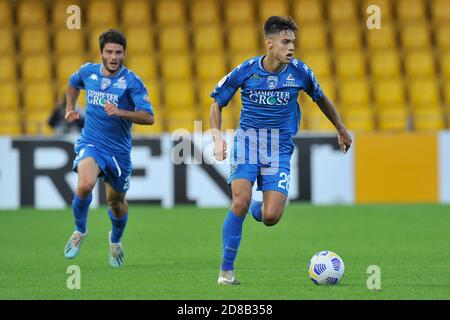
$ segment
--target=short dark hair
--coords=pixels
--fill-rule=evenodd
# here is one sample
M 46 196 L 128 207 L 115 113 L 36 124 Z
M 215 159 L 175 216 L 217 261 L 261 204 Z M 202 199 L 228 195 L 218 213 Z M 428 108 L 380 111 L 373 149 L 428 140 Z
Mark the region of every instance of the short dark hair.
M 123 46 L 124 52 L 126 49 L 126 39 L 124 35 L 120 32 L 116 30 L 112 29 L 108 29 L 108 30 L 102 33 L 99 38 L 100 51 L 102 52 L 104 47 L 106 43 L 112 43 L 119 44 Z
M 281 32 L 281 31 L 285 30 L 289 30 L 294 32 L 294 34 L 297 30 L 297 26 L 293 18 L 292 17 L 276 16 L 271 16 L 265 21 L 264 26 L 264 35 L 266 36 Z

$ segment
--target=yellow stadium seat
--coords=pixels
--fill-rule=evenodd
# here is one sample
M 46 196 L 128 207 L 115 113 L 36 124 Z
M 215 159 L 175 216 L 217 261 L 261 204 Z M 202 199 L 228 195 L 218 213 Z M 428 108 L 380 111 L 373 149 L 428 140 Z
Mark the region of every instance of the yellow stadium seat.
M 189 110 L 182 110 L 172 111 L 168 112 L 166 120 L 167 120 L 167 125 L 169 132 L 173 132 L 173 131 L 182 129 L 183 130 L 187 130 L 193 133 L 194 129 L 195 121 L 202 120 L 193 109 Z
M 328 11 L 328 17 L 332 23 L 345 23 L 349 21 L 356 21 L 357 17 L 356 3 L 352 0 L 329 0 L 326 7 Z
M 297 33 L 297 42 L 300 50 L 319 49 L 327 49 L 327 38 L 326 25 L 322 23 L 309 23 L 300 27 Z
M 55 31 L 54 39 L 55 51 L 56 55 L 71 54 L 84 54 L 85 50 L 84 33 L 80 30 L 70 30 L 61 28 Z
M 349 51 L 341 51 L 337 53 L 336 58 L 336 73 L 339 78 L 362 77 L 366 74 L 365 57 L 362 51 L 356 50 L 351 50 Z
M 386 49 L 382 50 L 377 50 L 372 52 L 369 57 L 369 62 L 372 76 L 375 78 L 381 78 L 394 77 L 399 76 L 401 72 L 400 61 L 397 50 L 391 49 Z
M 38 82 L 36 83 L 29 83 L 24 86 L 24 106 L 26 112 L 41 112 L 48 114 L 55 106 L 55 98 L 52 85 L 47 82 Z
M 192 83 L 181 80 L 177 81 L 169 81 L 165 83 L 164 90 L 164 99 L 166 108 L 168 111 L 187 110 L 195 108 L 195 93 L 194 88 Z
M 14 56 L 6 55 L 4 56 L 0 56 L 0 81 L 15 81 L 17 78 L 16 61 Z
M 423 0 L 397 0 L 396 2 L 397 16 L 398 20 L 403 23 L 404 22 L 416 22 L 420 20 L 425 20 L 426 15 L 425 8 Z
M 405 53 L 404 61 L 406 73 L 409 77 L 430 76 L 435 76 L 435 64 L 433 55 L 432 51 L 428 50 L 416 50 L 414 51 L 409 51 Z
M 125 30 L 125 35 L 127 38 L 127 45 L 126 52 L 133 53 L 137 53 L 150 54 L 154 52 L 155 47 L 153 37 L 153 33 L 151 29 L 147 27 L 131 27 L 126 29 Z
M 433 0 L 431 3 L 431 9 L 433 20 L 434 21 L 438 23 L 444 22 L 448 23 L 450 20 L 450 0 Z
M 333 47 L 338 50 L 347 49 L 358 49 L 362 47 L 362 38 L 360 25 L 356 23 L 352 24 L 341 24 L 333 26 L 331 30 Z
M 259 0 L 258 3 L 259 18 L 262 23 L 268 18 L 271 16 L 288 16 L 289 14 L 289 5 L 287 0 Z
M 91 0 L 87 2 L 87 17 L 88 23 L 90 27 L 103 27 L 108 28 L 113 25 L 117 25 L 118 21 L 117 14 L 116 2 L 111 0 Z
M 155 121 L 153 125 L 143 125 L 133 124 L 132 127 L 132 132 L 134 136 L 156 135 L 160 134 L 164 132 L 164 128 L 162 120 L 163 118 L 158 115 L 158 118 L 155 117 Z
M 2 112 L 2 117 L 4 111 L 18 111 L 19 107 L 19 89 L 15 81 L 2 81 L 0 84 L 0 112 Z
M 184 2 L 181 0 L 158 0 L 156 3 L 156 13 L 157 21 L 160 26 L 164 25 L 173 24 L 184 24 L 186 20 L 185 13 Z
M 368 17 L 367 8 L 371 5 L 376 5 L 380 8 L 381 12 L 382 26 L 383 27 L 384 22 L 393 20 L 392 19 L 393 14 L 392 11 L 392 3 L 396 1 L 394 0 L 363 0 L 361 4 L 361 13 L 363 17 Z
M 401 40 L 403 48 L 408 49 L 426 48 L 430 47 L 430 34 L 429 29 L 427 24 L 423 23 L 419 23 L 410 23 L 403 25 L 400 32 Z
M 215 54 L 210 53 L 197 55 L 196 60 L 196 65 L 197 75 L 200 80 L 215 79 L 219 79 L 226 74 L 226 68 L 225 57 L 223 53 L 217 53 Z
M 319 22 L 323 20 L 323 7 L 321 1 L 311 0 L 294 0 L 292 5 L 293 15 L 294 19 L 300 24 L 304 22 L 312 23 Z
M 367 44 L 370 49 L 391 49 L 389 48 L 396 49 L 396 28 L 392 23 L 388 22 L 382 22 L 382 29 L 366 29 L 366 34 Z
M 161 96 L 160 98 L 161 92 L 160 85 L 157 79 L 150 78 L 146 79 L 147 78 L 142 78 L 142 80 L 147 89 L 149 96 L 150 102 L 152 105 L 158 117 L 161 117 L 158 113 L 162 110 L 161 105 Z
M 192 77 L 191 63 L 190 56 L 186 54 L 169 54 L 162 56 L 161 66 L 162 76 L 165 81 L 170 80 L 179 79 L 183 79 L 188 82 Z
M 1 28 L 8 27 L 12 25 L 13 18 L 12 12 L 13 12 L 11 4 L 12 3 L 8 0 L 1 0 L 0 3 L 0 24 Z
M 216 0 L 193 0 L 191 7 L 191 20 L 192 24 L 196 26 L 201 25 L 207 25 L 214 24 L 220 22 L 219 9 L 219 2 Z
M 253 2 L 250 0 L 229 0 L 224 2 L 225 10 L 225 16 L 228 26 L 231 26 L 239 24 L 245 24 L 254 23 L 255 19 L 254 18 L 254 11 Z
M 238 123 L 234 108 L 230 106 L 223 109 L 222 110 L 222 118 L 221 129 L 224 130 L 231 129 L 235 129 L 238 127 Z M 208 110 L 202 110 L 201 114 L 201 118 L 203 131 L 210 129 L 210 125 L 209 116 L 210 115 L 209 110 L 206 112 Z
M 450 49 L 450 36 L 449 38 L 450 30 L 450 23 L 448 23 L 435 27 L 436 43 L 440 49 Z M 449 20 L 450 22 L 450 17 Z
M 412 79 L 408 81 L 408 90 L 411 104 L 414 109 L 420 109 L 418 108 L 426 109 L 427 107 L 439 104 L 439 89 L 437 81 L 435 78 L 421 78 L 416 79 Z
M 365 78 L 358 78 L 345 80 L 339 82 L 340 104 L 339 104 L 341 109 L 348 109 L 365 108 L 369 105 L 370 97 L 370 93 L 369 86 Z
M 218 24 L 211 24 L 211 25 L 199 27 L 193 30 L 193 42 L 196 53 L 202 52 L 216 51 L 223 51 L 224 46 L 223 45 L 223 35 L 221 26 Z
M 124 1 L 121 10 L 120 9 L 121 14 L 122 24 L 126 26 L 139 26 L 146 25 L 151 23 L 151 7 L 149 1 L 145 0 L 127 0 L 129 1 Z
M 40 0 L 30 0 L 26 1 L 19 1 L 17 11 L 17 15 L 19 26 L 24 27 L 46 26 L 48 21 L 47 12 L 47 8 L 46 1 Z
M 414 128 L 417 130 L 439 130 L 444 128 L 445 124 L 444 115 L 439 105 L 431 105 L 424 109 L 419 109 L 413 110 L 412 115 L 413 113 L 413 118 Z
M 258 37 L 259 35 L 253 25 L 241 25 L 239 26 L 234 26 L 229 28 L 227 32 L 228 34 L 228 45 L 231 51 L 235 51 L 256 50 L 258 47 Z
M 134 54 L 127 57 L 124 64 L 127 67 L 137 74 L 140 78 L 145 79 L 156 79 L 158 75 L 157 74 L 157 64 L 156 57 L 149 54 Z
M 439 61 L 441 73 L 445 78 L 450 78 L 450 50 L 442 52 L 441 53 L 439 56 Z
M 239 52 L 235 52 L 231 53 L 229 57 L 230 59 L 230 65 L 233 69 L 247 60 L 258 56 L 262 54 L 256 50 L 247 50 L 245 51 Z
M 318 81 L 324 94 L 334 103 L 336 99 L 336 95 L 335 82 L 333 78 L 329 77 L 318 77 Z
M 16 52 L 14 38 L 14 32 L 12 28 L 8 27 L 1 27 L 0 30 L 0 55 L 11 54 Z
M 69 16 L 67 10 L 70 6 L 75 5 L 79 7 L 81 12 L 81 24 L 84 24 L 83 14 L 81 2 L 83 0 L 60 0 L 56 1 L 51 1 L 51 6 L 52 25 L 56 28 L 66 28 L 67 19 Z M 70 15 L 72 15 L 74 11 L 70 11 Z
M 403 80 L 400 77 L 396 78 L 391 77 L 379 80 L 374 82 L 373 86 L 374 90 L 374 99 L 378 110 L 387 109 L 394 109 L 405 108 L 405 89 Z
M 395 108 L 393 109 L 382 109 L 377 111 L 378 124 L 378 128 L 381 130 L 398 131 L 402 131 L 406 130 L 409 126 L 409 116 L 408 112 L 406 108 Z
M 56 70 L 57 79 L 59 83 L 63 83 L 68 82 L 70 76 L 78 70 L 81 66 L 87 62 L 82 55 L 68 55 L 66 56 L 60 56 L 57 61 Z
M 27 54 L 44 53 L 49 53 L 49 33 L 47 28 L 33 28 L 31 29 L 24 29 L 20 34 L 19 42 L 21 53 L 25 55 Z
M 22 134 L 21 133 L 21 118 L 19 113 L 17 112 L 9 112 L 2 114 L 2 117 L 0 117 L 0 135 L 13 135 L 13 136 Z
M 447 78 L 443 85 L 444 93 L 444 97 L 446 101 L 446 105 L 449 113 L 450 113 L 450 80 L 448 79 Z
M 309 130 L 316 131 L 337 131 L 333 125 L 323 113 L 316 104 L 312 101 L 310 97 L 305 94 L 307 93 L 301 92 L 300 102 L 302 113 L 302 122 L 304 127 Z
M 39 81 L 51 81 L 52 77 L 52 61 L 48 55 L 33 55 L 24 57 L 21 63 L 22 73 L 21 71 L 22 80 L 26 82 Z
M 331 60 L 328 51 L 324 50 L 307 50 L 309 51 L 300 50 L 300 57 L 303 62 L 313 70 L 314 74 L 318 77 L 329 77 L 331 74 Z
M 53 134 L 53 129 L 49 126 L 48 122 L 49 116 L 50 118 L 50 113 L 42 112 L 31 112 L 25 112 L 25 133 L 29 135 L 35 135 L 48 136 Z
M 170 25 L 160 29 L 159 34 L 159 48 L 162 53 L 170 52 L 173 53 L 178 51 L 181 52 L 187 52 L 189 47 L 188 40 L 188 35 L 186 29 L 184 25 Z
M 369 108 L 356 108 L 354 109 L 350 109 L 344 110 L 342 115 L 344 123 L 349 130 L 354 131 L 371 131 L 375 129 L 374 112 Z
M 218 79 L 214 79 L 199 81 L 198 86 L 198 93 L 201 110 L 209 112 L 211 105 L 214 101 L 212 97 L 210 97 L 210 95 L 219 81 L 220 79 L 219 77 Z M 235 94 L 238 95 L 238 93 Z

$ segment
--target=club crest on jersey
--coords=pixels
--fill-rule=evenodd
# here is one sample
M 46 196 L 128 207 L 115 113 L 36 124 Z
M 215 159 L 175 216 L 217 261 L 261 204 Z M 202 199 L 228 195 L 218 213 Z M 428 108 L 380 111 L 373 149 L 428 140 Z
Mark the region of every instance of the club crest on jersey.
M 111 84 L 111 79 L 107 78 L 102 78 L 101 83 L 101 90 L 106 90 Z
M 277 86 L 278 82 L 278 77 L 276 76 L 269 76 L 267 79 L 267 84 L 269 89 L 271 90 L 275 88 Z

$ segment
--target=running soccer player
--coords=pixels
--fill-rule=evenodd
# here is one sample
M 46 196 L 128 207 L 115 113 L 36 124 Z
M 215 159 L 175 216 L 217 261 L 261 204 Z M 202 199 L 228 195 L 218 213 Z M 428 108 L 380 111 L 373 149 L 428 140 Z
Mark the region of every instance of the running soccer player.
M 282 216 L 288 195 L 290 171 L 290 159 L 294 149 L 292 138 L 298 131 L 301 113 L 298 101 L 299 91 L 304 90 L 312 98 L 338 131 L 338 143 L 342 152 L 347 152 L 351 145 L 352 140 L 332 102 L 325 96 L 311 69 L 303 62 L 293 58 L 295 34 L 297 27 L 293 19 L 289 17 L 272 16 L 264 23 L 264 31 L 266 50 L 265 55 L 252 58 L 239 65 L 221 80 L 210 95 L 214 100 L 211 107 L 210 120 L 215 150 L 215 158 L 220 161 L 227 158 L 227 146 L 221 135 L 221 126 L 222 110 L 228 103 L 239 87 L 241 92 L 242 107 L 239 127 L 236 131 L 231 152 L 231 173 L 229 179 L 232 191 L 232 204 L 223 224 L 223 256 L 218 283 L 228 285 L 240 284 L 235 278 L 234 265 L 242 234 L 242 224 L 248 211 L 253 217 L 267 226 L 272 226 L 278 223 Z M 263 191 L 263 201 L 252 201 L 252 186 L 256 180 L 259 191 Z
M 130 156 L 131 148 L 131 136 L 130 131 L 132 123 L 150 125 L 154 123 L 153 109 L 148 97 L 147 90 L 139 77 L 130 70 L 123 66 L 126 47 L 126 39 L 123 34 L 113 29 L 109 29 L 99 36 L 99 41 L 102 64 L 87 63 L 70 77 L 66 95 L 67 99 L 65 120 L 70 123 L 81 117 L 74 109 L 81 88 L 86 91 L 86 102 L 85 125 L 75 145 L 74 149 L 77 155 L 73 164 L 73 170 L 78 173 L 78 181 L 77 188 L 72 205 L 76 228 L 65 246 L 64 253 L 66 258 L 71 259 L 77 255 L 81 245 L 87 234 L 87 219 L 89 206 L 92 200 L 92 192 L 98 177 L 103 177 L 106 189 L 108 206 L 108 212 L 112 225 L 112 229 L 108 236 L 110 247 L 109 262 L 112 267 L 122 266 L 124 262 L 124 254 L 121 241 L 128 219 L 128 206 L 125 198 L 129 185 L 129 179 L 132 168 Z

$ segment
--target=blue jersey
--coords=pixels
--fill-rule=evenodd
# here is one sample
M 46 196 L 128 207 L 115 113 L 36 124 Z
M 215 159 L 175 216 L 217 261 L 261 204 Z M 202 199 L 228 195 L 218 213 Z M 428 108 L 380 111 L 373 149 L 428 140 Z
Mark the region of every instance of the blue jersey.
M 240 118 L 240 128 L 244 130 L 253 129 L 278 129 L 280 134 L 280 140 L 290 139 L 297 133 L 301 117 L 301 111 L 298 102 L 299 90 L 303 90 L 315 101 L 323 97 L 323 92 L 312 71 L 306 64 L 296 59 L 292 59 L 279 73 L 272 73 L 265 70 L 262 63 L 263 55 L 249 59 L 235 68 L 218 83 L 211 95 L 217 102 L 222 107 L 227 105 L 239 87 L 241 92 L 242 108 Z
M 102 64 L 97 64 L 87 63 L 71 76 L 69 80 L 71 86 L 86 90 L 86 101 L 85 124 L 77 144 L 91 144 L 115 155 L 129 157 L 131 150 L 131 135 L 130 131 L 132 122 L 122 118 L 108 115 L 104 110 L 105 101 L 109 101 L 114 104 L 120 109 L 131 111 L 143 110 L 153 114 L 152 106 L 149 100 L 147 91 L 143 83 L 138 76 L 124 66 L 114 77 L 106 77 L 102 75 Z

